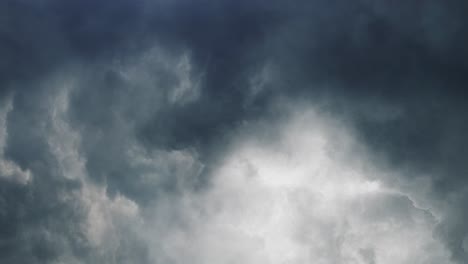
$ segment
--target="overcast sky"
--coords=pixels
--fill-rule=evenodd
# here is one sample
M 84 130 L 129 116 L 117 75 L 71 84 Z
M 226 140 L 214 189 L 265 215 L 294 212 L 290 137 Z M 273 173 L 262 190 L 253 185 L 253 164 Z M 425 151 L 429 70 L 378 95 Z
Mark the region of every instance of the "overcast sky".
M 380 0 L 66 0 L 0 0 L 0 264 L 428 264 L 468 264 L 468 92 L 468 4 L 461 0 L 392 1 Z

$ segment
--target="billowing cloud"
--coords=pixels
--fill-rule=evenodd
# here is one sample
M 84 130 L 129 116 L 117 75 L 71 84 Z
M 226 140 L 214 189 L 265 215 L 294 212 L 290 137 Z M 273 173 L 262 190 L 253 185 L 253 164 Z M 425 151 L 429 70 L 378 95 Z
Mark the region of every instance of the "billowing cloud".
M 467 190 L 467 110 L 465 102 L 468 64 L 466 8 L 464 1 L 409 1 L 397 4 L 386 1 L 302 0 L 290 2 L 256 0 L 252 1 L 123 0 L 113 1 L 4 0 L 0 5 L 0 212 L 0 263 L 327 263 L 464 263 L 468 260 Z
M 364 150 L 341 123 L 328 119 L 326 115 L 311 109 L 300 109 L 304 113 L 295 113 L 284 123 L 264 125 L 250 124 L 255 127 L 253 134 L 243 131 L 235 140 L 233 148 L 213 175 L 213 182 L 208 191 L 195 195 L 185 195 L 168 210 L 177 210 L 177 224 L 165 225 L 170 227 L 154 241 L 150 232 L 151 245 L 160 247 L 160 237 L 164 242 L 162 252 L 169 263 L 229 263 L 233 262 L 254 263 L 451 263 L 449 251 L 432 234 L 438 220 L 429 210 L 418 207 L 412 199 L 412 194 L 387 186 L 382 179 L 389 173 L 374 166 Z M 160 215 L 168 212 L 157 210 L 152 218 L 160 225 Z M 265 136 L 273 126 L 275 131 L 271 137 Z

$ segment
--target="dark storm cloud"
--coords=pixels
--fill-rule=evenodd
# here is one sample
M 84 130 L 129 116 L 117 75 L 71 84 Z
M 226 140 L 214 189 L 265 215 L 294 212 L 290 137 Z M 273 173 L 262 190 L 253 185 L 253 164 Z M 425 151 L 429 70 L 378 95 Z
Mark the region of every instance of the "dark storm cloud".
M 74 171 L 75 161 L 68 161 L 67 142 L 72 140 L 54 113 L 62 111 L 55 106 L 57 94 L 71 82 L 70 114 L 63 117 L 78 131 L 84 143 L 80 150 L 86 161 L 86 170 L 91 180 L 106 186 L 111 198 L 122 194 L 143 204 L 165 194 L 170 195 L 177 191 L 178 180 L 170 176 L 189 173 L 177 161 L 186 157 L 177 153 L 167 159 L 160 160 L 157 153 L 150 165 L 126 152 L 136 143 L 131 139 L 136 136 L 156 147 L 173 148 L 189 147 L 199 141 L 203 145 L 214 133 L 212 127 L 229 127 L 241 116 L 243 93 L 240 89 L 241 74 L 249 75 L 244 51 L 261 38 L 261 25 L 255 21 L 259 17 L 246 6 L 235 4 L 213 5 L 207 2 L 200 6 L 190 2 L 170 3 L 146 3 L 142 1 L 97 2 L 29 1 L 7 1 L 2 4 L 2 92 L 5 102 L 12 96 L 12 110 L 6 110 L 4 157 L 6 164 L 31 172 L 32 180 L 23 185 L 2 176 L 2 261 L 6 263 L 49 263 L 57 261 L 67 262 L 110 263 L 147 262 L 145 245 L 131 235 L 132 230 L 117 238 L 119 245 L 118 251 L 96 249 L 82 227 L 92 209 L 83 204 L 81 192 L 88 189 Z M 127 80 L 115 65 L 120 63 L 131 68 L 154 44 L 154 38 L 165 48 L 164 52 L 177 54 L 186 49 L 191 53 L 194 75 L 207 75 L 199 101 L 178 106 L 166 102 L 169 90 L 181 81 L 176 72 L 158 65 L 144 64 L 136 68 L 150 76 L 136 76 L 143 81 Z M 49 80 L 66 73 L 70 66 L 73 77 L 58 78 L 57 84 Z M 144 175 L 168 175 L 155 182 L 146 180 Z M 177 61 L 171 62 L 169 57 L 170 67 L 177 67 Z M 54 143 L 54 137 L 66 143 Z M 195 163 L 194 171 L 200 171 Z M 155 152 L 150 146 L 148 153 Z M 71 163 L 63 169 L 63 164 Z
M 99 252 L 79 225 L 89 217 L 89 209 L 80 199 L 91 186 L 105 186 L 109 199 L 101 203 L 117 204 L 111 215 L 125 214 L 128 204 L 118 202 L 121 194 L 142 208 L 158 199 L 175 196 L 186 190 L 194 191 L 206 185 L 211 169 L 222 156 L 230 135 L 246 121 L 275 118 L 277 114 L 269 107 L 282 97 L 319 104 L 339 117 L 348 119 L 357 129 L 359 138 L 374 152 L 381 153 L 388 167 L 407 170 L 412 173 L 385 180 L 391 183 L 412 182 L 414 174 L 423 174 L 434 183 L 429 199 L 446 208 L 434 236 L 444 241 L 456 260 L 462 263 L 467 260 L 468 230 L 463 212 L 466 199 L 468 142 L 463 133 L 468 127 L 465 87 L 468 83 L 468 25 L 464 16 L 467 6 L 463 1 L 409 1 L 397 4 L 386 1 L 297 1 L 290 3 L 275 1 L 129 1 L 59 1 L 5 0 L 0 5 L 0 96 L 3 104 L 11 100 L 11 110 L 5 110 L 5 144 L 0 144 L 0 165 L 13 169 L 13 173 L 1 168 L 0 207 L 0 259 L 6 263 L 99 262 L 109 263 L 150 262 L 147 246 L 129 229 L 118 236 L 119 250 Z M 363 249 L 361 255 L 369 263 L 378 263 L 373 249 Z M 29 171 L 33 180 L 25 183 L 14 179 Z M 67 90 L 62 99 L 60 90 Z M 112 259 L 110 252 L 119 255 Z
M 284 78 L 278 78 L 284 89 L 280 93 L 304 95 L 319 101 L 325 100 L 331 110 L 354 120 L 362 139 L 374 152 L 383 154 L 393 168 L 405 168 L 410 171 L 407 176 L 410 182 L 414 176 L 424 174 L 433 181 L 433 199 L 443 201 L 448 210 L 436 233 L 444 240 L 452 251 L 454 258 L 462 263 L 467 261 L 465 216 L 455 212 L 464 211 L 462 204 L 466 201 L 466 190 L 468 169 L 466 162 L 468 141 L 463 134 L 467 127 L 466 88 L 468 81 L 468 51 L 466 47 L 468 25 L 463 13 L 467 7 L 463 1 L 409 1 L 397 4 L 384 1 L 364 1 L 360 4 L 342 1 L 314 1 L 312 11 L 306 9 L 307 16 L 299 17 L 277 37 L 276 58 L 283 67 Z
M 165 118 L 156 118 L 152 124 L 142 129 L 141 137 L 155 144 L 164 144 L 173 147 L 184 147 L 199 141 L 205 141 L 212 137 L 219 127 L 228 127 L 249 112 L 241 106 L 248 94 L 245 88 L 247 79 L 255 69 L 262 66 L 265 55 L 258 51 L 269 25 L 279 22 L 282 14 L 274 14 L 279 8 L 262 1 L 246 2 L 223 1 L 218 3 L 185 1 L 168 2 L 164 1 L 104 1 L 97 3 L 93 1 L 66 2 L 60 1 L 6 1 L 4 5 L 3 37 L 5 46 L 2 50 L 4 61 L 2 90 L 9 90 L 12 82 L 30 80 L 63 65 L 78 61 L 88 63 L 94 63 L 102 59 L 124 58 L 143 49 L 150 47 L 155 39 L 176 52 L 182 48 L 190 49 L 197 70 L 205 72 L 203 96 L 199 102 L 169 111 L 185 122 L 180 122 L 181 128 Z M 173 134 L 178 139 L 172 139 L 169 135 L 156 137 L 149 136 L 164 125 L 167 134 Z
M 20 184 L 1 178 L 2 223 L 1 250 L 2 260 L 6 263 L 46 263 L 56 258 L 65 252 L 82 250 L 87 246 L 81 243 L 80 233 L 76 229 L 80 222 L 81 209 L 79 204 L 66 196 L 80 188 L 79 182 L 65 179 L 56 170 L 57 165 L 56 161 L 50 154 L 45 143 L 44 135 L 40 123 L 44 116 L 44 111 L 40 109 L 40 105 L 30 100 L 30 96 L 37 101 L 40 97 L 18 93 L 15 102 L 15 107 L 8 115 L 7 127 L 8 137 L 5 152 L 5 157 L 23 168 L 29 168 L 36 178 L 34 184 Z

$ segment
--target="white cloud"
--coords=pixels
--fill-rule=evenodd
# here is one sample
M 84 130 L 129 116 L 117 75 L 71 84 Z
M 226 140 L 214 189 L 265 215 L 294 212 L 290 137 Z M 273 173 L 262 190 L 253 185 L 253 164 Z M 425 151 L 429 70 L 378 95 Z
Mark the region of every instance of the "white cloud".
M 158 254 L 155 258 L 161 260 L 163 255 L 175 263 L 291 263 L 354 263 L 358 264 L 377 263 L 383 264 L 398 263 L 450 263 L 448 252 L 432 236 L 432 230 L 437 222 L 430 213 L 414 206 L 413 202 L 400 191 L 389 188 L 379 179 L 387 173 L 370 164 L 367 155 L 342 124 L 335 122 L 312 110 L 306 110 L 302 113 L 296 112 L 289 121 L 276 126 L 278 133 L 273 141 L 262 139 L 262 127 L 256 133 L 240 136 L 218 170 L 214 172 L 214 179 L 210 190 L 205 193 L 185 196 L 179 200 L 162 202 L 156 210 L 153 221 L 147 223 L 146 229 L 161 229 L 164 225 L 166 230 L 149 239 Z M 170 215 L 166 223 L 160 215 Z

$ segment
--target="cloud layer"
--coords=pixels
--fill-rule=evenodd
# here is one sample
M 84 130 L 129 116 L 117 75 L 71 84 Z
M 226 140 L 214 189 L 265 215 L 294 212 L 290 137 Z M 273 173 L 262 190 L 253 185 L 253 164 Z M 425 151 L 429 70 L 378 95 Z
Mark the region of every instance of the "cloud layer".
M 466 91 L 468 64 L 466 5 L 462 0 L 410 2 L 322 0 L 285 2 L 256 0 L 252 1 L 125 0 L 111 1 L 6 0 L 0 3 L 0 231 L 0 263 L 222 263 L 465 263 L 468 259 L 468 229 L 465 206 L 468 199 L 466 162 L 468 141 L 463 133 L 467 127 Z

